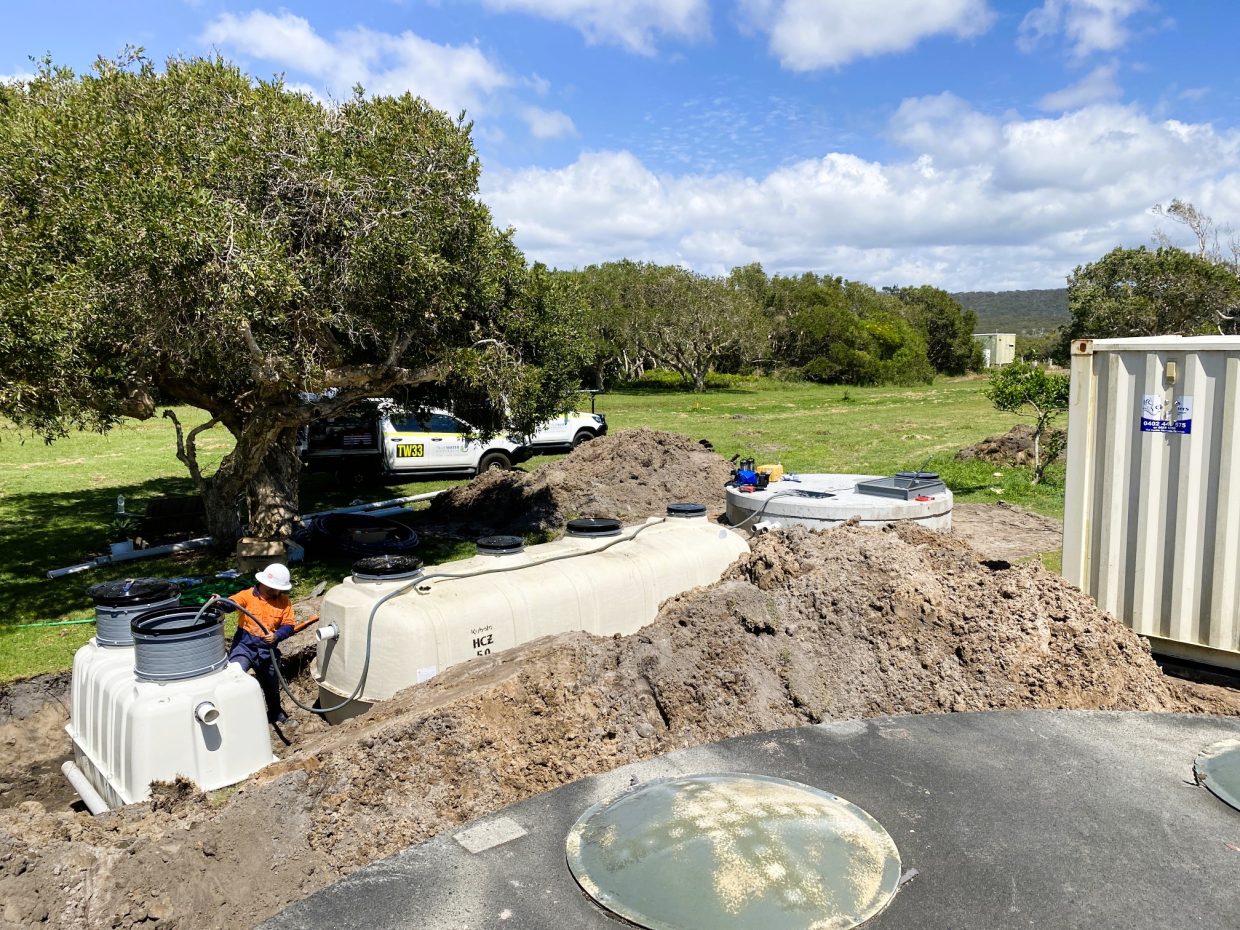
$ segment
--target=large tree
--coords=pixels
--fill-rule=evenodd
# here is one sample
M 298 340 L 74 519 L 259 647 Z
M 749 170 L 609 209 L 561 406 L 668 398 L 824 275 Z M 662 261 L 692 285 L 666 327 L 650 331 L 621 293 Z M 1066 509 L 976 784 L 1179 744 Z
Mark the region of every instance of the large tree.
M 927 345 L 927 357 L 937 373 L 949 375 L 962 375 L 971 370 L 979 370 L 983 364 L 981 344 L 973 337 L 978 323 L 976 313 L 965 308 L 948 293 L 930 285 L 895 288 L 891 290 L 906 307 L 905 315 L 921 334 Z
M 1232 268 L 1199 254 L 1164 246 L 1154 250 L 1117 248 L 1092 264 L 1076 268 L 1068 280 L 1068 303 L 1072 318 L 1064 329 L 1064 346 L 1081 337 L 1116 337 L 1173 334 L 1192 335 L 1234 331 L 1236 310 L 1240 305 L 1240 279 Z
M 151 417 L 158 403 L 187 404 L 207 410 L 208 421 L 185 435 L 175 426 L 180 457 L 206 500 L 210 530 L 225 545 L 242 532 L 275 538 L 287 533 L 297 509 L 297 429 L 311 419 L 403 386 L 428 404 L 452 392 L 485 395 L 519 428 L 553 410 L 578 372 L 572 294 L 540 268 L 530 270 L 508 234 L 496 230 L 477 192 L 479 166 L 464 117 L 453 120 L 416 97 L 354 97 L 325 105 L 275 82 L 256 81 L 220 59 L 171 59 L 161 70 L 134 52 L 81 76 L 46 62 L 30 81 L 0 86 L 0 411 L 51 441 L 74 428 L 109 429 L 126 416 Z M 232 434 L 236 446 L 209 476 L 197 463 L 196 438 L 216 425 Z

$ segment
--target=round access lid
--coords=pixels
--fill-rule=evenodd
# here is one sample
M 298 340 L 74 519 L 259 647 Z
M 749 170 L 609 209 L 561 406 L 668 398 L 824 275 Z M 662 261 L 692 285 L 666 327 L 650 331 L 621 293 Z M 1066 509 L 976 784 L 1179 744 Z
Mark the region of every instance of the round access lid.
M 158 608 L 139 614 L 130 621 L 131 631 L 135 636 L 154 637 L 171 637 L 200 632 L 222 624 L 224 612 L 222 608 L 214 605 L 206 608 L 178 606 Z
M 180 586 L 163 578 L 143 578 L 121 579 L 98 583 L 87 589 L 87 595 L 91 597 L 97 606 L 132 606 L 162 601 L 180 595 Z
M 672 503 L 667 505 L 666 511 L 668 517 L 687 518 L 704 516 L 708 510 L 703 503 Z
M 358 580 L 369 581 L 390 581 L 413 577 L 421 573 L 423 562 L 418 557 L 391 554 L 367 557 L 354 562 L 352 568 L 353 577 Z
M 927 481 L 934 480 L 938 480 L 940 476 L 938 473 L 926 471 L 901 471 L 896 473 L 895 477 L 906 479 Z
M 1194 764 L 1194 771 L 1197 782 L 1204 785 L 1217 797 L 1232 807 L 1240 811 L 1240 739 L 1227 739 L 1208 746 L 1199 753 Z
M 704 774 L 655 781 L 588 810 L 573 827 L 567 839 L 567 862 L 580 887 L 601 906 L 638 926 L 658 930 L 805 930 L 824 927 L 841 930 L 859 925 L 881 911 L 895 894 L 901 869 L 898 851 L 890 835 L 869 814 L 841 797 L 795 782 L 762 775 Z
M 602 537 L 618 535 L 621 531 L 622 525 L 619 520 L 611 518 L 579 518 L 568 521 L 567 526 L 568 535 L 578 537 Z
M 522 537 L 513 535 L 496 535 L 481 538 L 477 540 L 477 548 L 479 553 L 492 555 L 509 554 L 520 552 L 524 550 L 524 541 Z

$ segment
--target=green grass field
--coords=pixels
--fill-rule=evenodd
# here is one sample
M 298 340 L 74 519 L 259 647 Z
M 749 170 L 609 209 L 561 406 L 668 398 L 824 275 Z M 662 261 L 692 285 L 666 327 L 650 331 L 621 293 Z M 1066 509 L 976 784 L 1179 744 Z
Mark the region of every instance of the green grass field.
M 885 473 L 924 466 L 941 473 L 960 501 L 1005 500 L 1053 516 L 1063 516 L 1063 467 L 1052 467 L 1043 486 L 1030 487 L 1025 471 L 953 460 L 959 448 L 1008 429 L 1018 418 L 995 411 L 980 394 L 983 379 L 946 379 L 922 388 L 844 388 L 760 379 L 734 379 L 699 396 L 655 384 L 600 396 L 597 410 L 606 413 L 611 431 L 644 425 L 710 440 L 721 454 L 743 453 L 763 462 L 781 462 L 786 471 Z M 78 433 L 50 446 L 13 430 L 0 431 L 0 605 L 0 681 L 68 667 L 74 651 L 94 633 L 91 624 L 35 626 L 92 615 L 85 589 L 98 581 L 138 574 L 168 577 L 209 575 L 229 566 L 226 558 L 193 554 L 116 564 L 48 581 L 47 570 L 72 564 L 106 552 L 107 531 L 118 493 L 125 496 L 128 510 L 140 511 L 153 497 L 193 494 L 193 486 L 174 454 L 175 439 L 171 422 L 160 418 L 131 422 L 107 435 Z M 342 488 L 319 476 L 306 476 L 301 507 L 307 513 L 356 499 L 376 500 L 433 490 L 456 483 L 443 481 Z M 334 582 L 347 572 L 347 560 L 298 567 L 294 595 L 306 594 L 319 580 Z M 199 437 L 200 458 L 209 465 L 229 449 L 227 434 L 220 430 Z M 469 555 L 471 545 L 431 544 L 420 547 L 419 555 L 429 563 Z M 178 410 L 185 424 L 201 423 L 200 411 Z M 548 459 L 535 458 L 523 467 L 531 469 Z

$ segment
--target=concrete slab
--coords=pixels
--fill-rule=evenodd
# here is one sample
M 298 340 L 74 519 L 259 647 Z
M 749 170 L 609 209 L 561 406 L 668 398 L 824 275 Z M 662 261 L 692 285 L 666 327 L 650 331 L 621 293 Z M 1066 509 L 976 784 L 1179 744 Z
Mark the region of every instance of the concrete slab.
M 1240 722 L 1229 718 L 1094 712 L 1028 711 L 880 718 L 759 734 L 672 754 L 578 782 L 516 804 L 502 813 L 527 834 L 471 854 L 448 832 L 370 866 L 310 897 L 262 925 L 267 930 L 441 928 L 608 928 L 620 926 L 580 892 L 565 863 L 565 836 L 587 807 L 652 778 L 691 773 L 737 771 L 788 778 L 840 795 L 870 812 L 896 840 L 904 867 L 918 873 L 866 928 L 1083 928 L 1240 927 L 1240 814 L 1194 783 L 1193 761 L 1203 746 L 1240 735 Z

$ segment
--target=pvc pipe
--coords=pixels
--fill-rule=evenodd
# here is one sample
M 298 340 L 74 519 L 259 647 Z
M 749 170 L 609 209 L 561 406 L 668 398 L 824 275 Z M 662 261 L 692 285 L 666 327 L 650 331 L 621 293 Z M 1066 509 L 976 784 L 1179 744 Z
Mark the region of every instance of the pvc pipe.
M 46 573 L 47 578 L 53 579 L 80 572 L 89 570 L 94 568 L 101 564 L 106 564 L 111 558 L 105 556 L 91 561 L 51 570 Z
M 75 762 L 70 760 L 63 763 L 61 769 L 73 788 L 80 796 L 92 815 L 99 815 L 109 810 L 108 804 L 90 782 Z
M 337 639 L 339 634 L 338 628 L 334 623 L 325 627 L 320 627 L 316 632 L 316 641 L 321 642 Z
M 219 711 L 212 701 L 202 701 L 194 708 L 194 716 L 197 720 L 205 725 L 211 725 L 215 724 L 219 717 Z
M 213 543 L 213 537 L 201 537 L 176 543 L 146 548 L 118 554 L 107 557 L 111 562 L 127 561 L 152 557 L 207 547 Z
M 51 570 L 46 573 L 50 580 L 70 574 L 89 570 L 99 566 L 119 562 L 153 557 L 207 547 L 213 543 L 213 537 L 202 537 L 181 542 L 97 557 L 92 561 Z
M 364 504 L 347 506 L 324 511 L 301 515 L 300 518 L 303 522 L 309 519 L 329 514 L 358 513 L 369 512 L 425 500 L 429 500 L 445 492 L 443 490 Z

